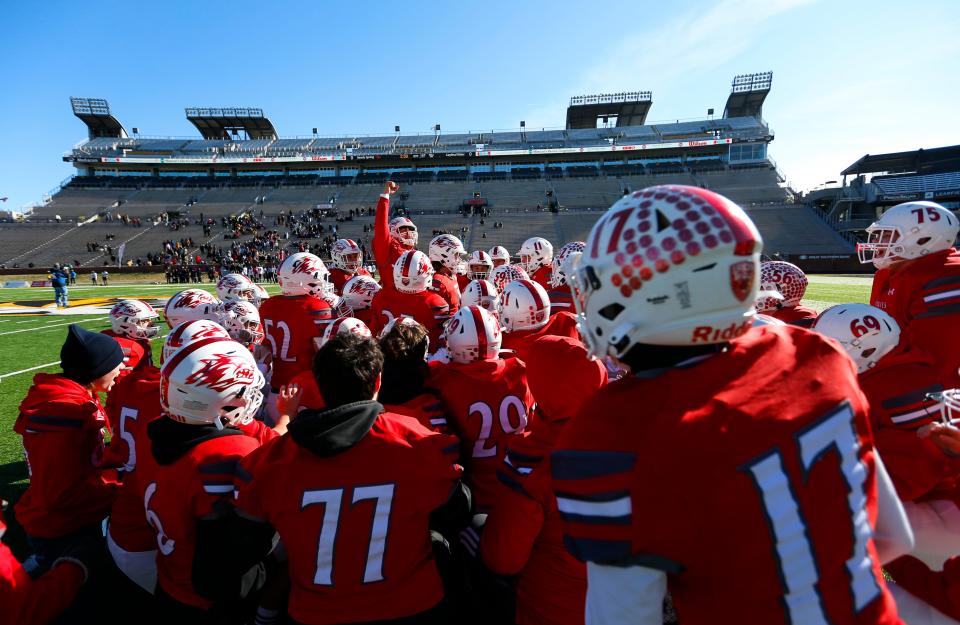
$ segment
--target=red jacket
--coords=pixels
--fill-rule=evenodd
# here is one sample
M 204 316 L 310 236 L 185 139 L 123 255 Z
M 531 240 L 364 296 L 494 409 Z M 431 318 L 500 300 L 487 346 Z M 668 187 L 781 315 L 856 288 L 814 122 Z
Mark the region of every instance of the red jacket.
M 119 486 L 117 482 L 106 479 L 101 468 L 104 451 L 103 431 L 107 423 L 105 412 L 98 397 L 83 386 L 58 374 L 42 374 L 35 375 L 33 385 L 20 405 L 20 412 L 13 430 L 22 436 L 31 482 L 16 506 L 18 519 L 29 536 L 43 538 L 58 538 L 100 522 L 108 515 Z
M 0 625 L 21 625 L 25 624 L 42 625 L 50 622 L 67 608 L 72 602 L 84 580 L 83 570 L 78 566 L 69 562 L 62 563 L 35 580 L 31 579 L 6 545 L 0 544 Z M 6 528 L 0 514 L 0 534 Z

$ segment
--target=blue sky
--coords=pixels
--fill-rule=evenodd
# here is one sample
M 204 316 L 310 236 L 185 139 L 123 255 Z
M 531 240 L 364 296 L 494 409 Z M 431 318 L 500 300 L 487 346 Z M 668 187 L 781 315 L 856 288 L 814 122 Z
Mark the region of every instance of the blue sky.
M 0 3 L 0 20 L 6 25 L 0 43 L 0 128 L 7 148 L 0 152 L 0 197 L 10 196 L 3 208 L 15 208 L 40 197 L 74 171 L 60 157 L 85 136 L 85 126 L 70 113 L 69 96 L 104 97 L 128 130 L 135 126 L 148 135 L 196 136 L 183 111 L 186 106 L 257 106 L 263 108 L 282 135 L 354 133 L 390 133 L 396 123 L 406 132 L 426 131 L 438 122 L 445 131 L 517 128 L 522 118 L 528 127 L 561 126 L 570 95 L 640 89 L 654 91 L 650 121 L 702 116 L 710 106 L 721 112 L 734 74 L 774 70 L 774 85 L 763 112 L 777 136 L 769 152 L 796 188 L 808 188 L 837 177 L 840 170 L 863 154 L 960 143 L 960 36 L 960 1 L 901 1 L 730 0 L 674 3 L 610 0 L 599 8 L 583 1 L 385 2 L 275 2 L 8 2 Z

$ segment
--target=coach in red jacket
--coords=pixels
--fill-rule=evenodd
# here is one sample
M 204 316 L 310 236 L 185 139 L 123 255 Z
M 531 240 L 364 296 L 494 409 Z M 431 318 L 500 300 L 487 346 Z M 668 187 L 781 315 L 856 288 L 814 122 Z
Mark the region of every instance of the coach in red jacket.
M 17 517 L 26 532 L 32 553 L 23 566 L 33 576 L 47 570 L 55 560 L 78 543 L 94 539 L 102 541 L 101 521 L 108 515 L 119 484 L 105 478 L 101 465 L 104 449 L 103 431 L 108 421 L 98 393 L 109 391 L 122 368 L 123 353 L 119 344 L 112 337 L 84 330 L 79 325 L 71 324 L 61 351 L 62 374 L 38 374 L 21 404 L 14 431 L 22 436 L 30 479 L 30 484 L 16 506 Z

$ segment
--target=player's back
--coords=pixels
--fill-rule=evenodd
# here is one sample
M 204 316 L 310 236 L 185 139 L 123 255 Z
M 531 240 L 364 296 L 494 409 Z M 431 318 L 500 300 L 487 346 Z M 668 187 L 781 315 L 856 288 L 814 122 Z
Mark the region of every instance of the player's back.
M 555 287 L 551 286 L 547 291 L 551 306 L 551 315 L 555 315 L 560 312 L 564 312 L 575 313 L 572 292 L 569 285 L 563 284 Z
M 286 384 L 299 372 L 310 368 L 315 350 L 312 338 L 321 336 L 325 327 L 334 317 L 334 313 L 327 302 L 319 298 L 304 296 L 291 296 L 275 295 L 261 303 L 260 312 L 266 339 L 270 346 L 273 354 L 273 373 L 271 379 L 272 388 L 277 389 Z
M 563 311 L 551 315 L 546 325 L 536 330 L 520 330 L 512 332 L 503 332 L 502 350 L 510 350 L 514 356 L 523 360 L 527 357 L 528 351 L 535 341 L 544 336 L 559 336 L 580 339 L 576 318 L 572 313 Z
M 874 456 L 865 409 L 852 362 L 836 346 L 811 332 L 799 328 L 770 326 L 753 330 L 731 344 L 730 350 L 645 379 L 631 375 L 600 390 L 565 429 L 551 457 L 555 491 L 570 549 L 582 559 L 597 562 L 630 561 L 665 571 L 681 623 L 688 625 L 745 620 L 758 623 L 899 623 L 894 604 L 884 585 L 871 536 L 877 513 Z
M 452 314 L 459 310 L 460 306 L 461 293 L 460 288 L 455 276 L 450 276 L 436 272 L 433 276 L 431 289 L 443 298 L 449 307 L 449 312 Z
M 262 519 L 278 531 L 288 554 L 291 585 L 289 615 L 298 622 L 314 624 L 382 620 L 421 613 L 437 605 L 444 591 L 432 555 L 428 522 L 431 512 L 446 503 L 462 470 L 455 464 L 459 444 L 455 437 L 433 433 L 409 417 L 381 412 L 357 443 L 333 453 L 326 446 L 344 442 L 325 423 L 308 413 L 301 415 L 291 433 L 264 446 L 244 462 L 237 507 Z M 336 413 L 324 415 L 336 419 Z
M 461 439 L 461 458 L 466 470 L 466 481 L 472 488 L 475 505 L 479 509 L 487 509 L 492 505 L 498 485 L 496 470 L 502 461 L 509 438 L 524 431 L 534 402 L 527 384 L 524 362 L 515 358 L 488 360 L 465 364 L 433 364 L 428 385 L 438 393 L 445 407 L 448 427 Z
M 371 329 L 376 335 L 394 319 L 402 316 L 411 317 L 426 328 L 429 333 L 431 349 L 436 349 L 440 344 L 440 337 L 443 325 L 449 317 L 449 308 L 445 300 L 438 294 L 429 290 L 417 293 L 405 293 L 395 290 L 382 289 L 375 295 L 371 308 L 373 325 Z

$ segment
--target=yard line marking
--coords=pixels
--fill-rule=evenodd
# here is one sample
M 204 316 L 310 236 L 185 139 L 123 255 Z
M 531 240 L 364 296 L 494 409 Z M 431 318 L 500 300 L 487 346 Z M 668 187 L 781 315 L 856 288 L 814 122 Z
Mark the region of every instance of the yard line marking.
M 0 383 L 6 378 L 14 376 L 36 370 L 49 367 L 60 364 L 60 360 L 49 363 L 5 374 L 0 374 Z
M 20 329 L 6 332 L 0 332 L 0 336 L 10 335 L 16 333 L 47 330 L 56 327 L 65 326 L 74 323 L 79 323 L 100 322 L 105 321 L 108 317 L 101 317 L 99 318 L 91 319 L 46 325 L 35 328 Z

